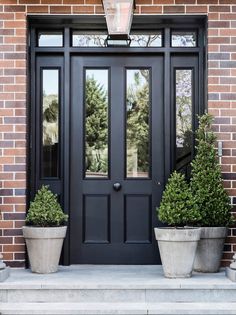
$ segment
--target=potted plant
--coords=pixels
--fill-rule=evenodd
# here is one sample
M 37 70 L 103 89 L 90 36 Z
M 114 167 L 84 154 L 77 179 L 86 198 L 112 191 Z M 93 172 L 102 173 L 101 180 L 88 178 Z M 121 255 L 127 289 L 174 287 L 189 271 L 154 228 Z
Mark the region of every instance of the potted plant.
M 190 226 L 200 220 L 200 215 L 197 206 L 196 206 L 190 189 L 183 175 L 175 171 L 169 179 L 162 197 L 160 206 L 157 210 L 159 220 L 170 225 L 167 227 L 155 228 L 155 235 L 158 242 L 159 249 L 164 272 L 164 275 L 169 278 L 180 278 L 191 277 L 192 273 L 197 243 L 200 238 L 201 228 L 192 227 Z
M 196 133 L 196 154 L 195 158 L 192 162 L 192 167 L 190 187 L 195 198 L 195 202 L 199 209 L 201 214 L 200 227 L 201 225 L 201 238 L 197 248 L 196 257 L 194 265 L 194 270 L 202 272 L 218 272 L 222 256 L 225 239 L 227 235 L 227 227 L 234 221 L 230 212 L 231 208 L 229 198 L 223 186 L 223 182 L 221 176 L 221 171 L 215 146 L 216 142 L 216 138 L 211 128 L 213 119 L 211 115 L 206 113 L 199 118 L 199 127 Z
M 26 226 L 23 227 L 23 234 L 25 239 L 28 252 L 31 271 L 37 273 L 50 273 L 58 271 L 57 270 L 64 238 L 65 238 L 67 228 L 65 224 L 68 219 L 68 215 L 64 214 L 60 205 L 57 200 L 57 196 L 50 191 L 48 186 L 43 185 L 36 195 L 33 202 L 30 203 L 30 207 L 26 219 Z

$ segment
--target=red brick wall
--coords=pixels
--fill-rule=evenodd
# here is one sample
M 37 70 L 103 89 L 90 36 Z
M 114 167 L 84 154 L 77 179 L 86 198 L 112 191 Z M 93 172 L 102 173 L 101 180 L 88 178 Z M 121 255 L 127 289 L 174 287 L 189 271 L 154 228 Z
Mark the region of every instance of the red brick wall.
M 21 229 L 26 211 L 25 202 L 26 176 L 26 78 L 26 18 L 28 14 L 99 14 L 103 13 L 100 0 L 0 0 L 0 200 L 2 216 L 0 223 L 0 249 L 3 253 L 5 259 L 10 266 L 24 266 L 24 243 L 21 234 Z M 222 168 L 225 180 L 225 186 L 232 197 L 232 203 L 236 205 L 236 61 L 236 0 L 136 0 L 137 5 L 136 14 L 208 14 L 208 76 L 208 105 L 210 112 L 216 116 L 214 127 L 219 139 L 223 140 L 223 149 Z M 232 229 L 227 241 L 223 264 L 227 265 L 232 256 L 232 251 L 236 249 L 236 230 Z

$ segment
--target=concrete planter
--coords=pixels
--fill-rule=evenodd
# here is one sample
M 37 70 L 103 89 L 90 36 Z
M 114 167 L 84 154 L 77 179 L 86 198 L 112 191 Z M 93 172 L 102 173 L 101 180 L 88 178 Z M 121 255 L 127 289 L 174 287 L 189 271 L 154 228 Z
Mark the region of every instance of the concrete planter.
M 227 235 L 227 227 L 201 227 L 201 238 L 198 244 L 194 265 L 194 270 L 200 272 L 214 273 L 219 271 L 223 250 L 225 239 Z
M 192 273 L 194 260 L 198 242 L 200 238 L 201 230 L 200 228 L 188 228 L 184 229 L 166 228 L 155 228 L 155 235 L 158 242 L 159 249 L 165 277 L 170 278 L 186 278 L 191 277 Z
M 67 226 L 57 227 L 33 227 L 23 226 L 23 235 L 26 241 L 30 264 L 32 272 L 44 274 L 56 272 L 58 268 L 59 261 L 63 243 L 66 234 Z

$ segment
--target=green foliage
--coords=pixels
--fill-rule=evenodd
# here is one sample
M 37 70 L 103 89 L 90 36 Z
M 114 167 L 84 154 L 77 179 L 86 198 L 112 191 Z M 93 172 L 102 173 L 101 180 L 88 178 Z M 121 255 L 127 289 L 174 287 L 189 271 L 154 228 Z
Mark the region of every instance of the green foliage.
M 162 200 L 159 209 L 157 209 L 159 220 L 171 226 L 182 226 L 191 225 L 198 222 L 200 219 L 200 214 L 198 209 L 195 203 L 195 201 L 188 184 L 185 180 L 184 175 L 174 171 L 169 179 L 162 197 Z
M 137 151 L 139 171 L 147 172 L 149 167 L 148 159 L 149 151 L 149 71 L 144 69 L 135 73 L 134 78 L 133 84 L 129 86 L 127 98 L 127 142 L 129 143 L 129 147 L 134 147 Z
M 108 108 L 107 97 L 106 92 L 103 86 L 98 83 L 94 77 L 87 76 L 86 81 L 86 159 L 87 169 L 93 172 L 107 172 L 107 155 L 105 151 L 108 141 Z
M 196 140 L 197 144 L 196 148 L 197 152 L 195 158 L 192 162 L 192 176 L 190 184 L 193 195 L 194 195 L 196 204 L 200 210 L 201 214 L 200 226 L 229 226 L 232 222 L 232 217 L 230 213 L 231 207 L 229 198 L 223 186 L 223 182 L 221 176 L 221 172 L 215 147 L 216 138 L 211 128 L 213 117 L 207 113 L 199 117 L 199 127 L 196 133 Z
M 64 225 L 68 219 L 68 215 L 64 214 L 60 205 L 57 200 L 57 195 L 53 194 L 49 189 L 49 186 L 44 186 L 44 184 L 35 196 L 34 201 L 30 203 L 30 207 L 26 219 L 26 224 L 29 225 L 41 227 L 51 227 Z

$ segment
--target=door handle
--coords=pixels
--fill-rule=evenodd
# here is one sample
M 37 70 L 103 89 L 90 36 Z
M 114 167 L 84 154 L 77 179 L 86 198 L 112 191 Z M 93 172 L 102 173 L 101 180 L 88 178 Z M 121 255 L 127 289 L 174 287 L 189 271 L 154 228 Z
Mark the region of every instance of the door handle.
M 117 191 L 121 190 L 121 186 L 122 187 L 120 183 L 116 182 L 118 183 L 114 183 L 113 185 L 113 189 L 116 191 Z

